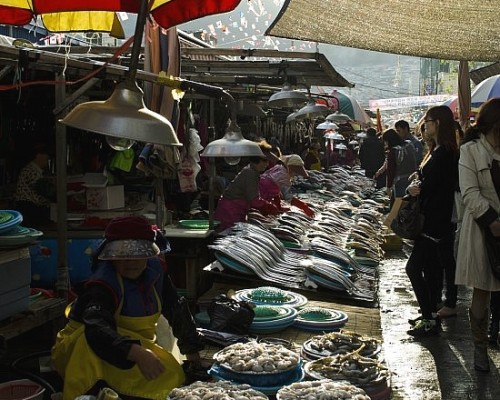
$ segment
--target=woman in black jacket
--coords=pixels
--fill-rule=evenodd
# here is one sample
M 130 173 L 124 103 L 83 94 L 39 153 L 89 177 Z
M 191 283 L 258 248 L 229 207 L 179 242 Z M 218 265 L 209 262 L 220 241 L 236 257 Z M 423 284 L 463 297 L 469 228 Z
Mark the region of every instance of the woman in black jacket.
M 423 233 L 415 240 L 413 249 L 406 266 L 406 271 L 411 282 L 421 310 L 421 317 L 409 322 L 415 326 L 407 332 L 414 337 L 430 336 L 438 334 L 440 329 L 439 318 L 437 312 L 437 305 L 440 301 L 440 291 L 444 266 L 455 265 L 453 249 L 455 227 L 452 221 L 452 214 L 454 199 L 454 193 L 458 178 L 458 148 L 455 135 L 455 128 L 453 114 L 447 106 L 437 106 L 428 110 L 424 119 L 426 134 L 434 139 L 418 170 L 418 179 L 414 180 L 407 189 L 408 193 L 412 196 L 420 196 L 421 210 L 425 217 Z M 456 302 L 456 293 L 447 293 L 447 301 Z M 448 276 L 446 278 L 454 282 L 454 277 Z M 456 268 L 447 268 L 449 272 Z M 454 303 L 449 305 L 454 308 Z

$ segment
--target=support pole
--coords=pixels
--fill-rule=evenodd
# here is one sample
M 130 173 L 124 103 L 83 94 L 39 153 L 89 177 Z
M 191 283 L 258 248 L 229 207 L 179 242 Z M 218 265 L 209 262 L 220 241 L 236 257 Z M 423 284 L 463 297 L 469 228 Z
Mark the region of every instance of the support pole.
M 214 228 L 214 187 L 216 172 L 215 164 L 215 160 L 213 157 L 209 157 L 209 230 L 213 230 Z
M 57 208 L 57 233 L 58 251 L 56 291 L 59 297 L 68 300 L 69 288 L 70 285 L 67 261 L 67 242 L 68 238 L 67 229 L 67 192 L 66 188 L 67 182 L 67 149 L 66 126 L 60 123 L 56 123 L 56 164 Z M 55 102 L 56 108 L 65 101 L 66 88 L 64 84 L 59 84 L 55 86 Z M 65 82 L 65 75 L 62 73 L 56 73 L 56 81 Z M 58 118 L 62 117 L 62 114 L 55 117 Z

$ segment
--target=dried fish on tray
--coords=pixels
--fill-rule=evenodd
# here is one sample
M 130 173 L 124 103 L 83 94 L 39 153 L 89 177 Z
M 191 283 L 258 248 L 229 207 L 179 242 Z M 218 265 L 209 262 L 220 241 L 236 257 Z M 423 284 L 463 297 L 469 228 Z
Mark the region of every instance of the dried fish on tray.
M 331 356 L 308 362 L 304 366 L 304 370 L 307 376 L 314 379 L 346 380 L 355 385 L 365 390 L 368 395 L 373 399 L 387 399 L 390 395 L 390 380 L 391 374 L 388 368 L 381 362 L 375 359 L 363 357 L 355 352 L 348 354 Z
M 247 399 L 252 400 L 268 400 L 268 396 L 254 389 L 249 384 L 237 384 L 228 381 L 208 382 L 199 382 L 199 381 L 183 387 L 173 389 L 167 398 L 167 400 L 204 400 L 208 399 L 229 400 L 237 399 L 238 400 L 243 400 Z
M 250 270 L 263 279 L 270 282 L 274 282 L 289 287 L 301 287 L 306 278 L 304 271 L 305 267 L 303 263 L 307 260 L 307 256 L 299 254 L 286 250 L 281 242 L 270 232 L 251 224 L 237 223 L 233 229 L 233 234 L 225 237 L 216 239 L 214 243 L 208 246 L 215 250 L 217 255 L 222 254 L 224 258 L 228 258 L 240 264 L 245 268 L 244 273 Z M 226 264 L 224 259 L 220 259 L 221 263 L 231 268 L 235 269 L 234 265 Z
M 321 358 L 339 354 L 343 355 L 355 352 L 364 357 L 374 358 L 380 353 L 381 349 L 380 342 L 376 339 L 360 335 L 352 332 L 342 330 L 339 332 L 332 332 L 321 335 L 317 335 L 304 342 L 301 351 L 303 357 L 309 360 L 315 360 Z
M 285 386 L 278 391 L 276 395 L 276 400 L 303 400 L 308 399 L 335 400 L 371 400 L 364 390 L 351 384 L 346 381 L 334 381 L 328 379 L 300 382 Z

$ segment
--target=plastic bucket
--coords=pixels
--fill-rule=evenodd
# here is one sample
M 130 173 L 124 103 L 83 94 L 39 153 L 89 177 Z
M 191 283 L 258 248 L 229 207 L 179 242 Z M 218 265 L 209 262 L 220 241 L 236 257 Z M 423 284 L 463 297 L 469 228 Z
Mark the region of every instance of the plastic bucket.
M 16 380 L 2 383 L 0 383 L 0 400 L 42 400 L 44 395 L 45 389 L 40 385 L 28 379 L 24 379 L 20 380 Z

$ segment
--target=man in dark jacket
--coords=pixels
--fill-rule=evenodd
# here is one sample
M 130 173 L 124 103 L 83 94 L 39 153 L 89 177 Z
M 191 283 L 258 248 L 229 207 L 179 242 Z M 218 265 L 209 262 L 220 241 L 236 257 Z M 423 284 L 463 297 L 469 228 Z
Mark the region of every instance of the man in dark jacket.
M 384 144 L 376 135 L 376 130 L 370 127 L 367 131 L 367 135 L 360 147 L 359 152 L 359 157 L 361 164 L 361 168 L 365 170 L 365 177 L 373 178 L 378 169 L 383 165 L 385 158 Z M 383 187 L 385 182 L 385 175 L 377 178 L 377 187 Z
M 401 138 L 406 141 L 410 141 L 414 147 L 416 152 L 416 161 L 418 167 L 422 161 L 423 157 L 423 145 L 410 131 L 410 127 L 408 122 L 404 120 L 400 120 L 395 123 L 395 129 Z

